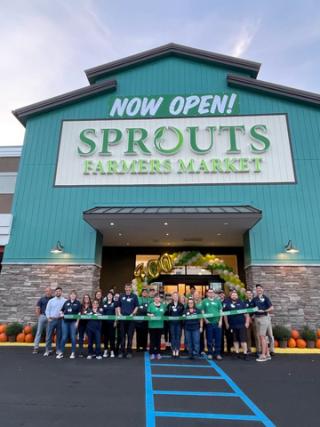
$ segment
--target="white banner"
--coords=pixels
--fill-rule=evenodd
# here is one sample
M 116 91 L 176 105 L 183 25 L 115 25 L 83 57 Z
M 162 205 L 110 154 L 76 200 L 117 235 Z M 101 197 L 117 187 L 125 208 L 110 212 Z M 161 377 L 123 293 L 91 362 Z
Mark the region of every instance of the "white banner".
M 55 182 L 55 186 L 164 185 L 205 184 L 248 184 L 271 183 L 295 183 L 295 177 L 286 116 L 282 114 L 270 115 L 202 117 L 147 119 L 64 121 L 62 125 L 59 152 Z

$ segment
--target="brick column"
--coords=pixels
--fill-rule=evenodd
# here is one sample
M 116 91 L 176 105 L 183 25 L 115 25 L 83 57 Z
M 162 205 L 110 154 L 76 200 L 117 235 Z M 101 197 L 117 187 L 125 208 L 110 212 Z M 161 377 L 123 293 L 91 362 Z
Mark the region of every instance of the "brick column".
M 68 297 L 69 292 L 73 289 L 77 291 L 79 300 L 86 293 L 93 294 L 94 290 L 98 288 L 100 284 L 100 267 L 93 265 L 58 265 L 36 264 L 4 264 L 0 276 L 0 322 L 8 322 L 17 321 L 25 323 L 36 321 L 35 310 L 36 301 L 44 294 L 44 289 L 49 286 L 53 289 L 58 286 L 62 287 L 64 296 Z
M 248 288 L 254 288 L 255 284 L 259 283 L 263 285 L 267 296 L 269 296 L 275 309 L 274 311 L 273 324 L 278 324 L 285 325 L 289 327 L 300 328 L 306 324 L 315 329 L 320 326 L 320 267 L 314 266 L 251 266 L 246 268 L 246 276 Z

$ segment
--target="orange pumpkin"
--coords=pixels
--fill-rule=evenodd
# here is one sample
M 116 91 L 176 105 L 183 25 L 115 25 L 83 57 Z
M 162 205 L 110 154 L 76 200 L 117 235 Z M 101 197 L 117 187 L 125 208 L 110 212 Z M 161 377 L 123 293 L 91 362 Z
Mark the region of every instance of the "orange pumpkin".
M 318 330 L 317 328 L 316 335 L 317 333 L 317 338 L 320 338 L 320 327 Z
M 296 346 L 296 340 L 294 338 L 290 338 L 288 341 L 288 347 L 291 348 L 295 348 Z
M 25 334 L 23 333 L 21 333 L 17 335 L 16 340 L 18 342 L 23 343 L 25 340 Z
M 300 335 L 298 330 L 293 329 L 291 332 L 291 337 L 295 339 L 298 339 Z
M 6 324 L 1 324 L 0 327 L 0 334 L 7 332 L 6 331 L 6 326 L 7 328 Z
M 277 348 L 279 347 L 279 343 L 278 340 L 275 339 L 274 342 L 274 347 Z
M 0 342 L 7 342 L 7 335 L 3 332 L 4 333 L 0 333 Z
M 25 335 L 25 342 L 28 343 L 32 343 L 33 341 L 33 336 L 30 332 L 29 334 Z
M 297 339 L 296 342 L 297 347 L 300 348 L 306 348 L 307 344 L 305 340 L 303 339 Z
M 320 339 L 319 337 L 316 341 L 316 348 L 320 349 Z
M 32 327 L 30 325 L 26 325 L 24 328 L 23 332 L 27 335 L 28 334 L 32 333 Z

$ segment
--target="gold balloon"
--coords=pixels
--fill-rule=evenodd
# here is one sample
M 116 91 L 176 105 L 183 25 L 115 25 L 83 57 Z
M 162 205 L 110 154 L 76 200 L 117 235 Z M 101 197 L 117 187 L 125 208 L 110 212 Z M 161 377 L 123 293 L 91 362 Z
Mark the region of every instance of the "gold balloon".
M 144 265 L 145 264 L 142 263 L 138 264 L 134 271 L 134 276 L 137 277 L 142 277 L 145 273 L 144 269 Z
M 152 259 L 148 261 L 146 270 L 148 277 L 153 279 L 158 277 L 160 273 L 159 265 L 158 260 L 154 259 Z
M 164 254 L 160 257 L 159 262 L 160 271 L 165 273 L 169 273 L 173 268 L 173 262 L 171 256 L 168 254 Z

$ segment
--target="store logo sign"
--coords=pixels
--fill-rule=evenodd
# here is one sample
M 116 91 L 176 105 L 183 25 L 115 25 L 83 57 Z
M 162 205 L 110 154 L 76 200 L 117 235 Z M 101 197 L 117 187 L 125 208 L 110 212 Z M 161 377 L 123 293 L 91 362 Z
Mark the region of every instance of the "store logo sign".
M 167 185 L 200 184 L 281 183 L 295 182 L 294 171 L 286 115 L 274 115 L 246 116 L 194 117 L 182 118 L 80 121 L 63 121 L 55 185 Z

